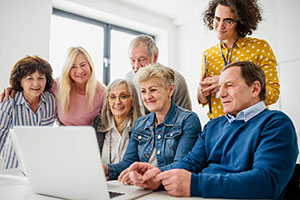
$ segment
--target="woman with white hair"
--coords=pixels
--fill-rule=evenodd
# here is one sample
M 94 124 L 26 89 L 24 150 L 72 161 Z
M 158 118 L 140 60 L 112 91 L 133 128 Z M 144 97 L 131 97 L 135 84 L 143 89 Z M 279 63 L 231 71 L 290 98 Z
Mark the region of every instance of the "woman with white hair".
M 93 122 L 93 126 L 96 130 L 98 142 L 103 164 L 112 164 L 119 163 L 122 159 L 126 150 L 130 136 L 132 128 L 136 119 L 142 115 L 140 109 L 138 101 L 138 97 L 137 92 L 133 83 L 127 80 L 121 79 L 117 79 L 109 84 L 106 90 L 105 95 L 103 102 L 103 108 L 101 113 L 95 117 Z

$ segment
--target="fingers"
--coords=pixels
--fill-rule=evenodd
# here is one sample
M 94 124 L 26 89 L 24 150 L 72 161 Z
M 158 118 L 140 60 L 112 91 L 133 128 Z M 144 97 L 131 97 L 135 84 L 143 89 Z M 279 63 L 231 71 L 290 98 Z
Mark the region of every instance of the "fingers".
M 126 180 L 126 176 L 129 176 L 127 175 L 128 173 L 128 168 L 124 170 L 123 170 L 119 176 L 118 177 L 118 181 L 124 183 Z
M 143 177 L 144 182 L 145 181 L 149 181 L 147 180 L 152 179 L 155 178 L 159 173 L 160 175 L 161 171 L 159 168 L 155 167 L 151 169 L 150 169 L 146 172 L 145 173 Z

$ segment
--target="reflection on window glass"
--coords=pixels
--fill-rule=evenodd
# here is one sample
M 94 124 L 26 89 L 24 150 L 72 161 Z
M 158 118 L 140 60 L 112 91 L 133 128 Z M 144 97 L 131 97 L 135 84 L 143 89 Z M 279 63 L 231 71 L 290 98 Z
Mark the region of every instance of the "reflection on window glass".
M 110 80 L 112 81 L 119 78 L 125 78 L 125 76 L 131 69 L 129 57 L 128 52 L 128 48 L 131 41 L 135 36 L 135 35 L 124 32 L 123 32 L 116 30 L 111 30 L 111 49 L 110 70 Z
M 50 42 L 50 53 L 49 60 L 53 69 L 53 73 L 54 77 L 60 76 L 63 66 L 65 62 L 68 48 L 72 46 L 81 46 L 87 50 L 90 55 L 94 65 L 96 77 L 101 83 L 103 79 L 103 45 L 104 32 L 102 27 L 66 18 L 55 15 L 52 15 L 51 23 Z

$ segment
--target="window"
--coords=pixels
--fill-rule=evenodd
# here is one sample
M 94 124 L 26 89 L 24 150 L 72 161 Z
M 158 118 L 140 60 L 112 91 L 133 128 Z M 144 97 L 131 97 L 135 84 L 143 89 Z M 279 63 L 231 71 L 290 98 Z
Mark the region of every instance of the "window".
M 137 35 L 146 33 L 144 33 L 113 25 L 101 22 L 93 19 L 87 18 L 60 10 L 54 9 L 51 21 L 50 42 L 50 54 L 49 59 L 54 72 L 54 77 L 60 76 L 66 57 L 68 48 L 72 46 L 82 46 L 89 52 L 95 68 L 96 77 L 98 80 L 106 85 L 112 80 L 119 78 L 124 78 L 127 72 L 131 71 L 131 68 L 128 56 L 128 49 L 130 41 Z

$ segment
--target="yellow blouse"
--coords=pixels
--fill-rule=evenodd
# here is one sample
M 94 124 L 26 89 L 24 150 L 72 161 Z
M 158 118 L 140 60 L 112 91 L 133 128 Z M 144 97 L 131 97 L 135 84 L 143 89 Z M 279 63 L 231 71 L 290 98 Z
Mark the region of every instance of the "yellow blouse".
M 264 104 L 269 105 L 274 103 L 278 100 L 280 92 L 279 87 L 280 89 L 279 81 L 277 73 L 277 64 L 276 59 L 272 50 L 269 44 L 264 40 L 253 38 L 248 37 L 244 37 L 239 39 L 234 46 L 232 51 L 232 55 L 231 62 L 242 61 L 250 61 L 260 66 L 265 73 L 266 79 L 267 91 L 268 89 L 267 97 Z M 221 70 L 225 66 L 220 49 L 220 44 L 218 44 L 205 51 L 206 58 L 207 62 L 207 76 L 216 75 L 220 75 Z M 210 119 L 225 115 L 219 98 L 216 98 L 216 93 L 211 96 L 212 115 L 208 111 L 208 116 Z M 228 64 L 230 58 L 231 48 L 227 48 L 222 42 L 221 45 L 223 54 Z M 202 63 L 202 67 L 201 78 L 205 71 L 204 57 L 203 55 Z

